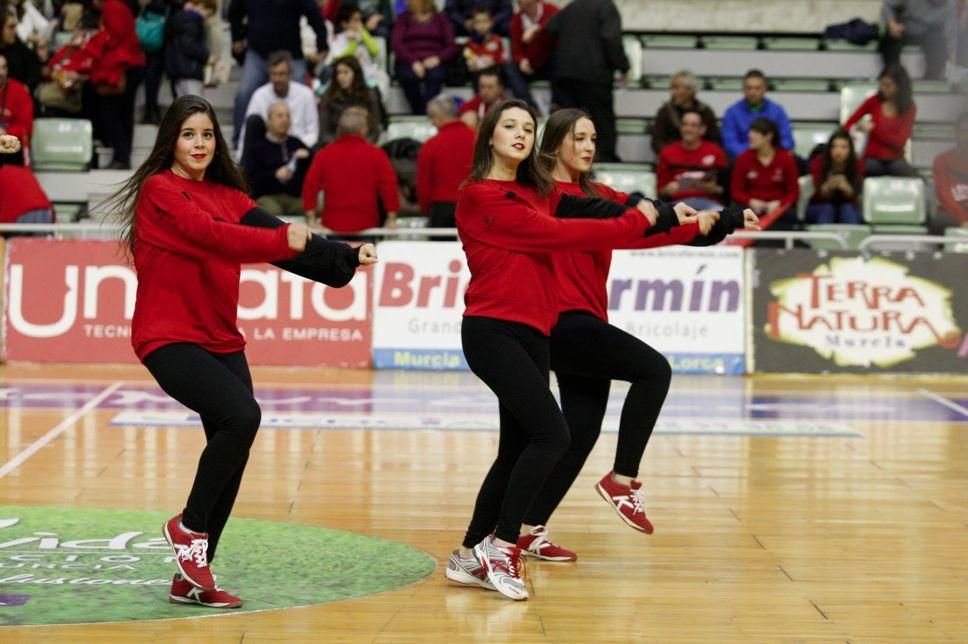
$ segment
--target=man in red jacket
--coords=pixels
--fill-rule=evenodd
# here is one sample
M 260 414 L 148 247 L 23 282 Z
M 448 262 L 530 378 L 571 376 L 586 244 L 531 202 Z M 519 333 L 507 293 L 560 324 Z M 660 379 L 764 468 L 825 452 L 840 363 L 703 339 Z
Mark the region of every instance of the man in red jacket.
M 968 112 L 964 112 L 958 117 L 956 133 L 956 147 L 937 156 L 933 165 L 933 173 L 938 201 L 938 209 L 930 224 L 933 234 L 943 234 L 946 227 L 958 226 L 968 229 Z
M 483 117 L 491 108 L 505 100 L 504 92 L 505 88 L 500 68 L 496 66 L 482 71 L 479 76 L 476 94 L 462 105 L 459 111 L 460 119 L 468 125 L 476 130 Z
M 0 157 L 0 163 L 23 164 L 33 127 L 33 102 L 29 92 L 25 85 L 8 76 L 8 65 L 5 57 L 0 54 L 0 135 L 8 135 L 16 137 L 23 143 L 24 153 L 6 154 Z
M 302 195 L 307 221 L 312 225 L 316 219 L 319 192 L 325 193 L 321 221 L 324 227 L 337 232 L 354 232 L 380 226 L 380 207 L 386 212 L 386 227 L 395 227 L 399 201 L 397 177 L 385 153 L 366 140 L 368 116 L 367 110 L 357 107 L 346 108 L 339 119 L 337 129 L 339 137 L 316 154 L 304 180 Z
M 722 174 L 728 166 L 725 151 L 714 143 L 704 139 L 706 132 L 703 116 L 698 110 L 687 109 L 681 114 L 679 127 L 681 139 L 664 146 L 660 152 L 657 176 L 659 194 L 661 198 L 675 202 L 683 201 L 697 210 L 721 209 L 723 202 Z
M 541 0 L 519 0 L 520 10 L 511 17 L 510 28 L 511 54 L 520 71 L 529 82 L 536 78 L 544 78 L 548 76 L 546 67 L 555 46 L 555 40 L 543 30 L 549 18 L 559 11 L 555 5 Z
M 417 193 L 421 211 L 429 216 L 429 227 L 455 227 L 455 211 L 459 186 L 470 176 L 475 138 L 475 131 L 457 117 L 457 104 L 451 96 L 441 95 L 429 101 L 427 108 L 428 116 L 438 130 L 438 134 L 426 141 L 421 148 L 417 158 Z

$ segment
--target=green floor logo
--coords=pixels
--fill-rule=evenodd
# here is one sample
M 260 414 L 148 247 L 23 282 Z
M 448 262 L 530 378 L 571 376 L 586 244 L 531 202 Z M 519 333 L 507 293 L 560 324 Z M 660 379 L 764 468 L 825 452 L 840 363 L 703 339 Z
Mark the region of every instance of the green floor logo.
M 17 625 L 104 622 L 198 616 L 227 611 L 168 603 L 168 590 L 175 568 L 173 554 L 160 533 L 160 526 L 169 515 L 153 512 L 0 506 L 0 625 Z M 346 532 L 301 525 L 231 518 L 220 544 L 213 568 L 219 575 L 220 586 L 246 600 L 243 607 L 232 612 L 285 608 L 355 598 L 408 585 L 429 576 L 436 564 L 430 556 L 402 544 Z

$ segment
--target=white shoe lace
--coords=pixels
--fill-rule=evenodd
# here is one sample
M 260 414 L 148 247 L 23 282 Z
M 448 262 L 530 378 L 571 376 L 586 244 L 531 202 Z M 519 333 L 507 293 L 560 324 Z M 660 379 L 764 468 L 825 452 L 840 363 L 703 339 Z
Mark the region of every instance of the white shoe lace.
M 644 515 L 644 498 L 641 491 L 636 489 L 630 489 L 630 496 L 632 497 L 633 511 L 634 514 L 643 513 Z
M 180 551 L 178 557 L 183 560 L 187 560 L 194 559 L 196 565 L 200 567 L 207 567 L 207 555 L 208 539 L 192 539 L 190 547 L 183 547 Z

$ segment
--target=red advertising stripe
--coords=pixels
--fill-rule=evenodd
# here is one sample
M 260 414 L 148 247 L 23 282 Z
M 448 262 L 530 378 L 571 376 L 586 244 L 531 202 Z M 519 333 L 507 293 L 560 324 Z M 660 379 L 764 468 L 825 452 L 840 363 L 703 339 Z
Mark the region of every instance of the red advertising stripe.
M 133 267 L 125 262 L 116 242 L 19 238 L 8 241 L 5 265 L 4 334 L 3 359 L 9 361 L 114 363 L 136 362 L 130 342 L 130 323 L 134 308 L 137 283 Z M 369 366 L 372 330 L 370 274 L 361 271 L 345 289 L 333 289 L 295 277 L 268 265 L 244 266 L 240 288 L 239 324 L 247 339 L 247 355 L 252 364 L 278 365 Z

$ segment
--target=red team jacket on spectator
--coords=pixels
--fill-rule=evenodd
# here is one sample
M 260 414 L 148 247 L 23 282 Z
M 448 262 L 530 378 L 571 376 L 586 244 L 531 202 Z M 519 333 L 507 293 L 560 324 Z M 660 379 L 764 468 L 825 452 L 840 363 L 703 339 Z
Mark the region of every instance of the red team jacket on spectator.
M 605 220 L 557 219 L 549 214 L 550 198 L 543 199 L 518 183 L 510 181 L 486 180 L 468 184 L 461 190 L 456 211 L 457 226 L 472 278 L 465 294 L 465 316 L 482 316 L 529 325 L 547 336 L 558 317 L 558 276 L 552 257 L 553 252 L 589 248 L 607 249 L 618 245 L 635 243 L 649 226 L 648 219 L 631 209 L 620 217 Z
M 24 146 L 29 144 L 33 123 L 33 101 L 26 86 L 13 78 L 8 77 L 7 81 L 0 89 L 0 125 L 6 130 L 7 134 L 18 137 Z
M 324 191 L 324 205 L 321 220 L 325 227 L 338 232 L 352 232 L 380 226 L 379 205 L 381 201 L 385 210 L 395 212 L 400 209 L 396 175 L 385 153 L 359 135 L 342 135 L 337 140 L 320 150 L 313 159 L 304 181 L 302 194 L 304 207 L 307 211 L 316 209 L 319 191 Z
M 534 37 L 530 43 L 526 44 L 522 40 L 525 32 L 523 14 L 520 10 L 512 16 L 510 23 L 511 54 L 514 61 L 519 64 L 523 59 L 528 59 L 533 69 L 538 70 L 542 68 L 547 64 L 556 44 L 555 39 L 545 32 L 543 28 L 552 15 L 559 11 L 558 7 L 548 2 L 540 2 L 540 12 L 538 23 L 542 28 Z
M 780 200 L 782 210 L 795 203 L 798 197 L 798 171 L 795 159 L 787 150 L 777 149 L 769 166 L 763 166 L 754 150 L 748 149 L 739 155 L 734 164 L 731 177 L 731 197 L 735 202 L 746 205 L 754 198 L 766 201 Z
M 48 209 L 52 208 L 52 204 L 44 192 L 29 168 L 21 166 L 9 165 L 2 165 L 0 169 L 0 223 L 15 223 L 20 216 L 30 211 Z
M 881 160 L 890 160 L 903 158 L 905 145 L 912 135 L 917 109 L 914 104 L 905 114 L 892 117 L 885 116 L 883 112 L 883 105 L 878 96 L 874 95 L 865 100 L 857 110 L 848 118 L 843 127 L 848 130 L 864 116 L 868 114 L 872 116 L 874 127 L 870 132 L 868 141 L 863 157 Z
M 680 189 L 668 199 L 678 201 L 691 197 L 698 196 L 718 199 L 722 196 L 707 193 L 690 185 L 690 182 L 701 180 L 711 175 L 714 181 L 720 170 L 728 166 L 724 150 L 714 143 L 702 139 L 698 148 L 694 150 L 687 150 L 680 140 L 665 146 L 660 153 L 657 174 L 657 182 L 660 191 L 672 181 L 679 181 Z
M 167 170 L 148 178 L 143 185 L 135 213 L 135 240 L 133 253 L 138 282 L 136 303 L 132 324 L 132 344 L 140 361 L 161 346 L 179 342 L 196 344 L 213 353 L 230 353 L 243 350 L 245 342 L 237 327 L 237 313 L 239 298 L 240 264 L 287 259 L 299 254 L 288 249 L 287 225 L 272 230 L 240 225 L 241 216 L 257 206 L 246 194 L 226 186 L 182 178 Z
M 607 282 L 612 256 L 612 249 L 592 251 L 577 251 L 556 253 L 552 256 L 559 287 L 559 312 L 580 311 L 591 313 L 607 323 Z M 622 248 L 644 249 L 691 242 L 698 234 L 698 224 L 693 223 L 683 226 L 676 226 L 671 231 L 637 239 Z M 628 203 L 629 195 L 614 190 L 607 185 L 595 183 L 594 187 L 601 198 L 623 204 Z M 580 185 L 574 182 L 557 182 L 558 193 L 587 197 Z
M 954 149 L 937 156 L 933 165 L 933 174 L 940 208 L 962 224 L 968 223 L 968 162 Z
M 463 103 L 459 109 L 459 114 L 463 114 L 468 112 L 472 112 L 476 113 L 479 119 L 483 119 L 484 115 L 488 112 L 490 108 L 484 105 L 479 95 L 475 94 L 475 95 Z M 490 106 L 492 107 L 508 99 L 503 94 L 496 102 Z
M 436 135 L 428 140 L 421 146 L 417 160 L 417 192 L 420 208 L 423 213 L 429 213 L 432 203 L 456 203 L 460 186 L 470 176 L 476 132 L 462 121 L 456 120 L 444 125 Z
M 145 66 L 146 60 L 135 30 L 135 20 L 126 4 L 121 0 L 105 0 L 102 8 L 101 29 L 88 43 L 86 50 L 96 62 L 91 73 L 91 82 L 95 85 L 118 86 L 126 71 L 131 68 Z

